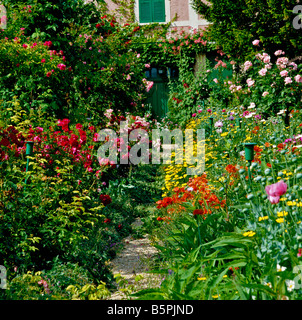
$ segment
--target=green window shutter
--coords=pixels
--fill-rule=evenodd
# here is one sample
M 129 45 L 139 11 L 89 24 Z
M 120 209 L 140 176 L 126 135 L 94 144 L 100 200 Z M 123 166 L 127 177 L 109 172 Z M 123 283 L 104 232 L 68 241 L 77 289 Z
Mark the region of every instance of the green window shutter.
M 153 17 L 152 21 L 155 22 L 165 22 L 165 0 L 152 0 L 152 7 Z
M 139 19 L 140 23 L 147 23 L 152 22 L 152 0 L 139 0 Z

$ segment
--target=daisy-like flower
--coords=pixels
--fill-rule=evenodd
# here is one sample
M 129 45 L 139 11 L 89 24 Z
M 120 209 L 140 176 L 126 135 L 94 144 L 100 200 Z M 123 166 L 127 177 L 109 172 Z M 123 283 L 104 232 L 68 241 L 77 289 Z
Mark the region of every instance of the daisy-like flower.
M 294 290 L 295 288 L 295 281 L 293 280 L 285 280 L 285 282 L 287 286 L 287 290 L 290 292 Z
M 286 269 L 286 267 L 280 266 L 278 263 L 277 265 L 277 271 L 280 272 L 287 270 Z

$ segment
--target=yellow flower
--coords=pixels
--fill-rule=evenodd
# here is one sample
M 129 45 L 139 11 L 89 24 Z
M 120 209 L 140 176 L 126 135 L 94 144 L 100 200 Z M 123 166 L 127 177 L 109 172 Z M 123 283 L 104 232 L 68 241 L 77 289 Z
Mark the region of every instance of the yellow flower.
M 198 277 L 197 280 L 202 281 L 206 280 L 206 277 Z
M 261 221 L 266 220 L 270 217 L 266 216 L 262 216 L 264 217 L 259 217 L 258 221 Z
M 280 211 L 282 212 L 278 212 L 277 215 L 279 217 L 284 217 L 288 215 L 288 212 L 284 211 Z
M 227 134 L 228 136 L 228 132 L 223 132 L 225 133 L 221 133 L 221 137 L 225 137 Z
M 253 231 L 248 231 L 244 233 L 243 232 L 243 236 L 248 237 L 253 237 L 256 233 Z
M 279 223 L 283 223 L 284 222 L 284 218 L 279 218 L 275 220 L 277 221 L 275 222 Z

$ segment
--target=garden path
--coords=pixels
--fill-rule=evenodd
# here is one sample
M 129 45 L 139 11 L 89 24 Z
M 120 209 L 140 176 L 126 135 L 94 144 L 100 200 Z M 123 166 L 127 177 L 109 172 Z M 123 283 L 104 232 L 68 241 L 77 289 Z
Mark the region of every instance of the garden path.
M 132 235 L 130 235 L 122 240 L 124 247 L 110 263 L 110 267 L 113 274 L 120 274 L 128 282 L 126 288 L 133 285 L 134 287 L 133 292 L 143 289 L 159 286 L 161 281 L 161 277 L 147 272 L 152 264 L 152 259 L 157 252 L 157 249 L 151 245 L 151 242 L 147 234 L 140 239 L 134 239 Z M 120 300 L 127 299 L 126 295 L 120 291 L 115 291 L 108 300 Z M 138 226 L 142 224 L 140 218 L 137 218 L 133 225 Z M 138 281 L 134 280 L 139 274 L 142 279 Z

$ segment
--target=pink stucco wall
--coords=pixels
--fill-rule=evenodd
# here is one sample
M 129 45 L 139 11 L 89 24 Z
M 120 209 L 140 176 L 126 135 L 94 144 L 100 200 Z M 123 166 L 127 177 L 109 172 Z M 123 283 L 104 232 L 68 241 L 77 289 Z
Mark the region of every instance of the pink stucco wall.
M 118 7 L 118 5 L 114 3 L 110 0 L 105 0 L 105 1 L 107 4 L 109 12 L 111 12 L 117 9 Z
M 189 20 L 189 0 L 171 0 L 170 5 L 170 9 L 171 19 L 173 19 L 177 14 L 177 18 L 176 21 L 185 21 Z

